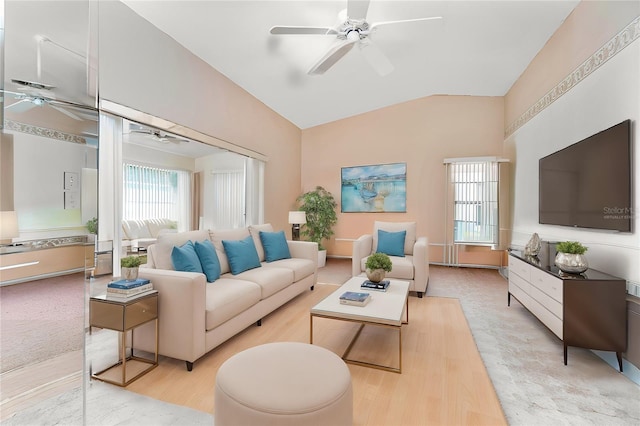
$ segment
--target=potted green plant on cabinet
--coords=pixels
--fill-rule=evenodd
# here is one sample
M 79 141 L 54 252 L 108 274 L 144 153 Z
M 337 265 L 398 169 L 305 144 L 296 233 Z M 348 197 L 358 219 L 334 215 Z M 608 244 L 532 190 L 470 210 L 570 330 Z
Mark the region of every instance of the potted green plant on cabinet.
M 561 271 L 568 273 L 579 274 L 587 270 L 588 268 L 588 263 L 584 254 L 589 249 L 578 242 L 570 241 L 556 243 L 557 256 L 556 254 L 555 263 Z
M 325 267 L 326 257 L 326 250 L 322 245 L 322 241 L 331 237 L 334 233 L 332 228 L 337 222 L 337 217 L 336 210 L 337 204 L 332 194 L 321 186 L 317 186 L 314 190 L 306 192 L 296 199 L 300 203 L 299 210 L 306 212 L 306 223 L 302 228 L 302 235 L 310 241 L 318 243 L 319 254 L 318 267 Z
M 121 259 L 121 266 L 122 274 L 125 279 L 129 281 L 133 281 L 137 280 L 139 267 L 143 262 L 143 258 L 138 256 L 127 256 L 122 258 Z

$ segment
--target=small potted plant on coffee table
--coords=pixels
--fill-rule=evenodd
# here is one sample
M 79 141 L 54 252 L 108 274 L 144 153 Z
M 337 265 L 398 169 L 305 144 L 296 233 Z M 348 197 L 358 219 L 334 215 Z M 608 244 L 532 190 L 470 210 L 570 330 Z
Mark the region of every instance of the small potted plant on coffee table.
M 556 254 L 555 263 L 561 271 L 573 274 L 580 274 L 588 269 L 588 263 L 584 254 L 589 249 L 578 242 L 570 241 L 556 243 L 557 256 Z
M 367 278 L 371 281 L 377 283 L 381 281 L 385 278 L 385 272 L 390 272 L 392 269 L 392 263 L 388 255 L 384 253 L 377 252 L 373 254 L 368 257 L 365 263 L 366 271 Z
M 143 259 L 138 256 L 127 256 L 121 259 L 121 264 L 122 274 L 127 281 L 133 281 L 137 280 L 139 267 L 142 263 Z

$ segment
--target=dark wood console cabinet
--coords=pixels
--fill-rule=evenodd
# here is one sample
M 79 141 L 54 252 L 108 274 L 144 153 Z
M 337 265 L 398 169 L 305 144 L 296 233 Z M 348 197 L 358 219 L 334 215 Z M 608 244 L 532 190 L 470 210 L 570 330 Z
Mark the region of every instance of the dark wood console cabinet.
M 564 364 L 567 365 L 567 350 L 568 346 L 616 352 L 620 371 L 622 371 L 622 352 L 626 351 L 627 343 L 626 320 L 626 280 L 591 269 L 579 275 L 561 273 L 551 259 L 547 262 L 542 261 L 536 257 L 526 256 L 516 251 L 511 251 L 509 258 L 509 279 L 508 302 L 509 307 L 512 295 L 557 336 L 564 342 Z

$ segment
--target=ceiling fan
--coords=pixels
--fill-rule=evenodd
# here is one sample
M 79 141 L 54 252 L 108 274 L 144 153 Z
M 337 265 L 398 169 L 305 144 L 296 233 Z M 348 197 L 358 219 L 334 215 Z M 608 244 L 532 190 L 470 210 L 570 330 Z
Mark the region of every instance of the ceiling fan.
M 169 143 L 179 144 L 184 143 L 188 143 L 189 141 L 185 139 L 174 136 L 160 132 L 162 131 L 143 128 L 130 128 L 130 133 L 138 133 L 143 134 L 147 137 L 157 142 L 168 144 Z
M 56 100 L 52 90 L 56 87 L 42 83 L 13 79 L 11 81 L 25 90 L 24 92 L 14 92 L 6 90 L 0 90 L 0 93 L 11 96 L 17 101 L 9 105 L 5 105 L 5 109 L 20 113 L 25 112 L 33 108 L 47 106 L 77 121 L 82 121 L 87 119 L 86 115 L 79 112 L 75 113 L 69 110 L 71 108 L 79 111 L 85 109 L 85 107 L 62 101 Z M 90 119 L 95 121 L 95 117 Z
M 319 35 L 334 36 L 338 39 L 329 49 L 309 70 L 307 74 L 323 74 L 343 57 L 357 44 L 364 57 L 379 75 L 384 76 L 392 72 L 394 67 L 379 47 L 369 38 L 381 26 L 401 24 L 413 22 L 443 19 L 439 16 L 404 20 L 386 21 L 369 24 L 366 20 L 370 0 L 347 0 L 346 16 L 342 16 L 344 11 L 339 14 L 339 24 L 333 27 L 285 26 L 275 26 L 270 29 L 270 33 L 274 35 Z

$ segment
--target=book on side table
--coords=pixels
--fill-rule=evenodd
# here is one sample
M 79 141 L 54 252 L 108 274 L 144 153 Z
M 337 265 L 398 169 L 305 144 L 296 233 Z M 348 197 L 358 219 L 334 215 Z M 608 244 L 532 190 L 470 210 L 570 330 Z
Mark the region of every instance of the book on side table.
M 133 281 L 121 280 L 110 282 L 107 286 L 107 296 L 120 299 L 124 299 L 135 296 L 139 296 L 153 290 L 153 286 L 149 279 L 140 279 L 140 278 Z
M 390 280 L 383 280 L 379 282 L 373 282 L 369 280 L 365 280 L 361 285 L 362 290 L 363 289 L 367 289 L 379 291 L 386 291 L 390 284 Z
M 358 306 L 364 306 L 370 301 L 371 297 L 369 293 L 363 292 L 355 292 L 347 291 L 340 296 L 340 303 L 343 304 Z

